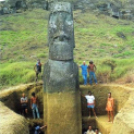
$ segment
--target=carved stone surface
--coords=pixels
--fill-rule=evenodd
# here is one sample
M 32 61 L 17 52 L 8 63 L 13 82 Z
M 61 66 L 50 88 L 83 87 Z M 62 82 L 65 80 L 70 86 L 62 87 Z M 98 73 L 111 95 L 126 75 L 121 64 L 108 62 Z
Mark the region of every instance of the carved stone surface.
M 48 27 L 49 55 L 49 59 L 47 63 L 45 64 L 44 69 L 44 122 L 47 123 L 47 134 L 81 134 L 81 110 L 80 104 L 81 106 L 80 96 L 78 90 L 79 86 L 78 79 L 78 66 L 73 62 L 73 58 L 74 38 L 73 17 L 71 4 L 66 2 L 52 2 L 49 6 L 50 13 Z
M 55 92 L 70 91 L 68 90 L 72 91 L 76 91 L 76 88 L 77 90 L 79 86 L 78 83 L 78 68 L 76 64 L 72 61 L 66 61 L 68 62 L 62 61 L 57 61 L 49 60 L 47 64 L 46 64 L 44 68 L 46 69 L 46 68 L 48 69 L 44 71 L 45 76 L 45 80 L 44 81 L 46 86 L 50 88 L 45 92 L 52 93 L 50 92 Z
M 56 60 L 72 60 L 73 58 L 73 48 L 75 47 L 74 44 L 74 35 L 73 18 L 71 4 L 66 2 L 62 3 L 64 2 L 57 3 L 55 2 L 50 4 L 50 14 L 48 28 L 49 34 L 48 32 L 49 40 L 49 59 Z

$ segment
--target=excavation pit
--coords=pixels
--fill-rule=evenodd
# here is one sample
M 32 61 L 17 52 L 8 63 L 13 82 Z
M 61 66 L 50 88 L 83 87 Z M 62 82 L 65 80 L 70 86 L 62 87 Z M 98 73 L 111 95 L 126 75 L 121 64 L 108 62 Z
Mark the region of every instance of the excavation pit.
M 94 130 L 97 126 L 101 132 L 103 134 L 117 134 L 112 132 L 112 125 L 114 128 L 114 125 L 113 124 L 108 122 L 108 119 L 106 110 L 106 106 L 108 94 L 110 92 L 112 93 L 112 97 L 114 98 L 115 111 L 114 109 L 115 120 L 117 121 L 116 116 L 118 117 L 118 112 L 119 114 L 124 107 L 130 96 L 130 94 L 131 90 L 122 86 L 114 85 L 96 85 L 94 86 L 81 86 L 80 88 L 82 92 L 83 95 L 89 94 L 88 93 L 88 91 L 91 91 L 94 96 L 95 96 L 96 100 L 96 105 L 95 109 L 98 119 L 97 119 L 93 117 L 89 117 L 89 111 L 87 107 L 87 102 L 85 98 L 83 97 L 81 99 L 82 106 L 81 104 L 82 110 L 82 124 L 83 130 L 87 130 L 89 125 L 92 125 Z
M 81 98 L 81 104 L 82 122 L 82 126 L 83 130 L 87 130 L 89 125 L 93 125 L 93 129 L 98 128 L 102 134 L 134 134 L 134 118 L 133 114 L 134 112 L 133 97 L 134 95 L 133 88 L 117 85 L 96 85 L 94 86 L 80 86 L 80 90 L 81 90 L 83 95 L 85 95 L 90 91 L 92 92 L 96 99 L 96 106 L 95 110 L 98 117 L 98 119 L 94 118 L 94 116 L 93 116 L 89 118 L 89 113 L 87 107 L 86 99 L 85 98 L 80 96 Z M 30 98 L 32 92 L 36 92 L 36 93 L 39 98 L 39 109 L 42 119 L 40 120 L 33 120 L 32 117 L 32 112 L 30 108 L 29 109 L 29 116 L 31 119 L 26 121 L 29 124 L 33 126 L 34 124 L 39 122 L 39 123 L 43 125 L 43 88 L 41 83 L 38 87 L 33 84 L 28 84 L 30 85 L 24 85 L 3 91 L 1 91 L 0 96 L 0 101 L 12 111 L 16 112 L 16 113 L 20 114 L 20 108 L 21 110 L 20 103 L 20 98 L 23 92 L 25 93 L 28 98 Z M 108 123 L 108 119 L 106 110 L 105 109 L 107 100 L 107 96 L 109 92 L 111 92 L 114 99 L 115 105 L 115 114 L 114 123 Z M 0 115 L 1 117 L 1 112 Z

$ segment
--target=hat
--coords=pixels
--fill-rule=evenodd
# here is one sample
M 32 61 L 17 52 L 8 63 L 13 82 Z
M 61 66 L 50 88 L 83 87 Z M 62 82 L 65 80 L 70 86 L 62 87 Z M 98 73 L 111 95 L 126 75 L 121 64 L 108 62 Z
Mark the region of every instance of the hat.
M 92 59 L 89 63 L 93 63 Z

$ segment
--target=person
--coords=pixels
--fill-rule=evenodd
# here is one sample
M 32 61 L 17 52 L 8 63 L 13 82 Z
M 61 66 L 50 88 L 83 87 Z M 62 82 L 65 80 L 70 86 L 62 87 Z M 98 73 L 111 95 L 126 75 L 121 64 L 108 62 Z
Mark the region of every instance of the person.
M 31 108 L 33 113 L 33 117 L 35 120 L 36 116 L 37 113 L 37 118 L 40 118 L 40 115 L 38 109 L 38 99 L 33 91 L 31 99 Z M 36 111 L 36 114 L 35 113 Z
M 85 97 L 87 100 L 87 108 L 89 108 L 89 116 L 90 114 L 90 109 L 92 109 L 92 111 L 95 117 L 97 118 L 94 108 L 95 108 L 95 99 L 94 95 L 92 95 L 91 91 L 88 91 L 88 95 L 82 96 Z
M 41 126 L 41 128 L 39 124 L 38 124 L 36 125 L 35 126 L 35 130 L 34 134 L 44 134 L 42 131 L 43 129 L 47 127 L 47 125 Z
M 86 133 L 87 134 L 94 134 L 94 130 L 93 132 L 92 127 L 90 124 Z
M 39 59 L 38 58 L 36 65 L 35 64 L 34 69 L 36 73 L 36 83 L 38 80 L 38 76 L 40 72 L 41 74 L 41 69 L 42 65 Z
M 95 130 L 95 133 L 93 134 L 101 134 L 98 129 L 97 127 Z
M 82 70 L 82 76 L 84 81 L 84 85 L 87 85 L 87 71 L 88 67 L 85 62 L 86 61 L 83 61 L 83 65 L 80 66 Z
M 89 64 L 88 68 L 89 78 L 89 82 L 91 86 L 92 84 L 92 77 L 97 85 L 97 79 L 95 73 L 96 69 L 97 69 L 94 63 L 92 62 L 94 61 L 90 61 Z
M 110 93 L 109 91 L 108 96 L 106 107 L 106 110 L 108 114 L 108 120 L 109 118 L 108 122 L 110 122 L 110 115 L 111 113 L 112 122 L 113 124 L 114 114 L 113 115 L 114 107 L 114 100 L 111 95 L 111 91 Z
M 25 117 L 27 115 L 28 111 L 27 107 L 28 101 L 27 96 L 26 98 L 25 93 L 23 93 L 21 98 L 20 99 L 21 106 L 22 110 L 22 113 Z

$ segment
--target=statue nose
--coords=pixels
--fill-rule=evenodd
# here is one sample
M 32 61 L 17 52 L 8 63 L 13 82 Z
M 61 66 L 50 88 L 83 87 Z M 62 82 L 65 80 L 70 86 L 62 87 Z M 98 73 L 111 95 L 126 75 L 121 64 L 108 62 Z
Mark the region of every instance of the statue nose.
M 59 38 L 60 41 L 63 41 L 64 39 L 64 35 L 60 35 Z

